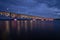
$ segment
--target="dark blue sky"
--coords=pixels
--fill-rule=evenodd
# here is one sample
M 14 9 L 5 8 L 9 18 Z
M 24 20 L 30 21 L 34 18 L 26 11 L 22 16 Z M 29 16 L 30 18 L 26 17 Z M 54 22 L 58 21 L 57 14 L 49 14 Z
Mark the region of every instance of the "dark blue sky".
M 6 11 L 18 13 L 22 14 L 26 14 L 39 16 L 53 18 L 58 18 L 60 14 L 59 12 L 60 10 L 60 0 L 0 0 L 0 11 Z

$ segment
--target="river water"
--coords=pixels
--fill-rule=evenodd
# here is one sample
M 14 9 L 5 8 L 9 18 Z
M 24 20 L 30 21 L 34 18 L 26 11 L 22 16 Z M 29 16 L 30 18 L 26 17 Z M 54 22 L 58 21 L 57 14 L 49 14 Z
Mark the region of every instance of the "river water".
M 20 23 L 14 22 L 14 21 L 11 24 L 9 21 L 7 24 L 5 22 L 2 21 L 0 21 L 0 31 L 2 32 L 0 34 L 1 34 L 1 38 L 2 40 L 59 40 L 59 37 L 60 37 L 60 21 L 59 20 L 54 20 L 54 21 L 31 21 L 31 22 L 30 21 L 27 22 L 27 21 L 20 21 L 20 22 L 18 21 Z M 7 27 L 9 27 L 9 28 L 4 27 L 7 25 Z M 9 24 L 8 23 L 9 23 Z M 9 25 L 9 26 L 8 26 Z M 7 30 L 6 30 L 7 29 Z

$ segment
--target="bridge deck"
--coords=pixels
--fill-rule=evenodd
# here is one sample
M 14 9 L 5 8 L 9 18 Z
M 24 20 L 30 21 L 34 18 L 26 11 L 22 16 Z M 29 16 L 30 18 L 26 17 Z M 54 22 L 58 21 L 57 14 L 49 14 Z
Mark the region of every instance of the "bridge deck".
M 0 21 L 6 21 L 15 20 L 13 18 L 11 19 L 1 19 L 0 17 Z M 15 19 L 18 20 L 31 20 L 33 19 L 21 18 L 19 19 Z
M 15 18 L 4 16 L 5 15 L 0 15 L 0 21 L 7 21 L 16 19 L 17 20 L 33 20 L 30 18 Z

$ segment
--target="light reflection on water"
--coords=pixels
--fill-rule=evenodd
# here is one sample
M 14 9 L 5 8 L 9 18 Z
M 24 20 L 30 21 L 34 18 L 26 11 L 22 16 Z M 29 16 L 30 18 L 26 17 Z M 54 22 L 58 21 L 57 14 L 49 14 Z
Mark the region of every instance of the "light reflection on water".
M 0 21 L 0 29 L 2 31 L 1 33 L 2 33 L 3 36 L 5 35 L 5 37 L 2 37 L 2 38 L 5 38 L 7 36 L 7 38 L 8 38 L 7 34 L 9 33 L 10 36 L 9 39 L 14 39 L 14 38 L 17 38 L 18 39 L 19 38 L 19 39 L 26 39 L 26 40 L 29 40 L 29 39 L 31 40 L 36 38 L 36 39 L 40 39 L 40 38 L 50 38 L 50 37 L 52 38 L 53 37 L 55 38 L 56 37 L 56 32 L 58 32 L 56 31 L 56 27 L 58 26 L 58 29 L 60 25 L 58 25 L 59 22 L 54 22 L 54 21 L 51 21 L 51 22 L 50 21 L 33 21 L 32 20 L 30 21 L 31 20 L 27 21 L 26 19 L 25 21 Z M 14 37 L 14 36 L 17 36 L 17 37 Z M 11 37 L 12 35 L 13 37 Z M 57 36 L 59 36 L 57 35 Z M 11 25 L 11 26 L 10 26 Z M 14 38 L 13 38 L 14 37 Z

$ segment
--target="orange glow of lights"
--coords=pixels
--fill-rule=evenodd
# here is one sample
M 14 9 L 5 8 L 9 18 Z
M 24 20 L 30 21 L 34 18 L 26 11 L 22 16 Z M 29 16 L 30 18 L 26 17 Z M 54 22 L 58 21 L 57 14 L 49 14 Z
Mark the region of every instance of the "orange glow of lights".
M 44 19 L 41 19 L 41 21 L 44 21 Z
M 55 19 L 49 19 L 49 21 L 53 21 Z
M 6 31 L 10 32 L 9 31 L 9 21 L 6 21 Z
M 27 21 L 25 21 L 25 31 L 27 31 Z
M 18 25 L 18 32 L 20 29 L 20 21 L 17 21 Z

